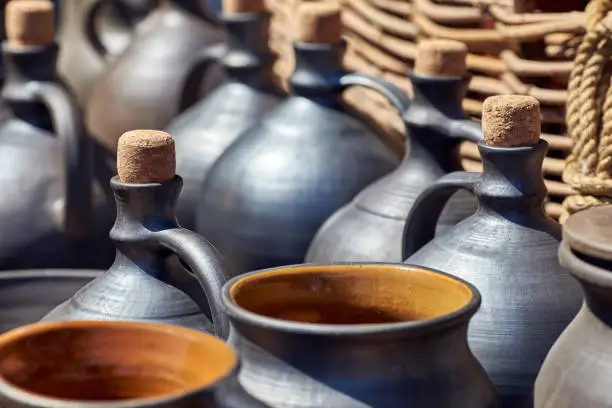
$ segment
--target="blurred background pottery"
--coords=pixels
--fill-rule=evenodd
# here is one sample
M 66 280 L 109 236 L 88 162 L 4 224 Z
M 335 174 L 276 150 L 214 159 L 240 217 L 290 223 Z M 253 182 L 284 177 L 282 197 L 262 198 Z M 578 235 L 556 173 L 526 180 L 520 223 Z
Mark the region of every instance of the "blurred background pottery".
M 504 408 L 524 408 L 532 405 L 533 385 L 541 365 L 550 347 L 578 310 L 582 301 L 582 294 L 578 285 L 559 265 L 557 255 L 561 227 L 544 213 L 546 190 L 542 176 L 542 163 L 549 145 L 540 137 L 540 113 L 538 100 L 528 96 L 502 95 L 488 98 L 483 107 L 483 131 L 485 141 L 478 145 L 484 168 L 482 173 L 455 172 L 441 178 L 419 196 L 409 215 L 403 237 L 404 255 L 408 264 L 421 266 L 451 273 L 476 285 L 483 295 L 483 306 L 470 323 L 469 332 L 470 347 L 491 378 Z M 459 189 L 465 189 L 475 194 L 479 204 L 478 212 L 434 238 L 437 219 L 448 198 Z
M 235 8 L 236 2 L 232 0 L 225 0 L 226 10 L 222 18 L 227 34 L 227 53 L 219 60 L 228 81 L 221 85 L 208 96 L 176 118 L 168 127 L 168 131 L 176 140 L 177 172 L 183 176 L 184 184 L 177 208 L 179 222 L 186 228 L 195 228 L 195 220 L 202 184 L 209 169 L 218 158 L 236 139 L 241 133 L 253 125 L 269 110 L 279 102 L 279 95 L 274 92 L 271 83 L 271 57 L 267 49 L 269 16 L 266 12 L 263 1 L 255 0 L 239 4 L 243 8 Z
M 115 262 L 106 272 L 80 290 L 71 298 L 45 316 L 44 320 L 146 320 L 185 326 L 214 333 L 221 338 L 227 338 L 229 329 L 227 319 L 221 312 L 220 291 L 226 277 L 215 250 L 202 236 L 177 226 L 174 208 L 182 184 L 180 176 L 175 175 L 174 146 L 172 138 L 163 131 L 132 131 L 123 135 L 119 140 L 118 163 L 119 175 L 110 181 L 117 201 L 117 219 L 109 235 L 116 244 Z
M 610 233 L 612 214 L 612 207 L 604 206 L 590 209 L 571 215 L 563 225 L 563 240 L 559 249 L 560 264 L 579 281 L 585 294 L 585 302 L 578 314 L 556 342 L 548 354 L 536 381 L 534 404 L 535 408 L 568 408 L 572 407 L 597 408 L 612 406 L 612 394 L 608 380 L 612 374 L 612 244 Z
M 0 402 L 4 408 L 93 408 L 103 406 L 107 408 L 264 408 L 262 404 L 248 396 L 235 381 L 239 363 L 238 357 L 232 348 L 213 336 L 181 327 L 141 322 L 82 322 L 41 323 L 20 328 L 0 336 Z
M 342 75 L 341 56 L 340 10 L 334 4 L 303 4 L 298 11 L 297 26 L 306 26 L 314 21 L 313 27 L 328 27 L 312 33 L 302 28 L 295 41 L 296 69 L 290 80 L 291 95 L 262 118 L 260 122 L 246 131 L 221 156 L 209 171 L 201 191 L 197 217 L 197 231 L 206 236 L 226 260 L 232 275 L 263 268 L 302 262 L 312 239 L 320 226 L 333 212 L 348 202 L 364 187 L 393 170 L 398 162 L 396 156 L 361 122 L 344 111 L 337 99 L 343 89 L 353 85 L 365 85 L 387 95 L 399 105 L 406 99 L 402 92 L 384 81 L 356 74 Z
M 406 128 L 406 153 L 400 166 L 392 172 L 366 188 L 349 203 L 332 215 L 319 230 L 308 251 L 306 262 L 324 263 L 368 261 L 402 262 L 401 239 L 405 222 L 412 205 L 422 191 L 442 175 L 461 168 L 455 147 L 463 140 L 480 141 L 482 132 L 478 123 L 466 117 L 461 108 L 461 102 L 467 90 L 466 63 L 467 48 L 463 43 L 447 40 L 426 40 L 420 43 L 414 72 L 407 75 L 413 86 L 414 98 L 400 112 Z M 437 228 L 440 233 L 473 213 L 476 208 L 476 202 L 471 193 L 460 191 L 454 195 L 440 217 Z
M 307 408 L 324 406 L 328 408 L 449 408 L 491 408 L 499 406 L 490 381 L 469 349 L 466 334 L 469 320 L 479 307 L 481 295 L 469 283 L 436 271 L 402 265 L 384 264 L 338 264 L 334 265 L 298 265 L 255 272 L 232 279 L 223 288 L 223 301 L 234 330 L 229 341 L 238 351 L 243 361 L 243 369 L 239 378 L 247 392 L 275 408 Z

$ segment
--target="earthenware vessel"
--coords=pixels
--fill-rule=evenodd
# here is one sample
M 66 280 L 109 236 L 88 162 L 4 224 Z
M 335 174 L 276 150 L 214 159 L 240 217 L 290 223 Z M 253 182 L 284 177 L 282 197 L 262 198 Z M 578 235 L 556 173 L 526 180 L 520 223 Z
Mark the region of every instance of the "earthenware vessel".
M 0 189 L 3 193 L 0 215 L 0 269 L 57 268 L 105 268 L 112 262 L 113 250 L 112 243 L 108 238 L 108 230 L 112 224 L 114 209 L 104 196 L 96 194 L 95 209 L 92 203 L 93 167 L 91 142 L 84 129 L 79 109 L 70 94 L 54 76 L 58 47 L 54 42 L 54 12 L 51 2 L 9 2 L 6 9 L 8 39 L 1 45 L 6 68 L 6 78 L 0 97 L 9 110 L 10 117 L 0 124 Z
M 575 318 L 558 339 L 548 354 L 535 383 L 535 408 L 568 408 L 572 407 L 591 408 L 607 407 L 612 405 L 612 393 L 606 380 L 612 373 L 612 300 L 612 242 L 609 234 L 612 217 L 612 207 L 606 206 L 587 210 L 572 215 L 563 225 L 563 240 L 559 249 L 560 264 L 579 281 L 585 294 L 585 303 Z
M 18 327 L 37 322 L 54 308 L 78 291 L 82 287 L 98 276 L 102 271 L 90 270 L 21 270 L 17 271 L 5 271 L 0 274 L 0 334 Z
M 111 63 L 93 87 L 86 109 L 86 122 L 89 130 L 102 144 L 112 151 L 116 148 L 117 139 L 123 132 L 133 129 L 164 129 L 178 113 L 197 101 L 200 97 L 199 86 L 206 72 L 211 66 L 215 58 L 221 55 L 223 48 L 219 45 L 224 37 L 204 8 L 202 0 L 164 0 L 137 26 L 131 44 L 116 60 Z
M 419 193 L 444 174 L 461 169 L 455 148 L 461 140 L 480 141 L 482 133 L 479 124 L 466 117 L 461 109 L 461 102 L 466 92 L 468 80 L 465 65 L 467 48 L 463 43 L 446 40 L 425 40 L 419 44 L 419 52 L 414 73 L 407 74 L 413 86 L 414 98 L 401 111 L 406 130 L 406 153 L 400 166 L 391 173 L 370 185 L 328 219 L 318 232 L 309 249 L 306 261 L 327 263 L 340 262 L 375 261 L 402 262 L 401 239 L 406 218 Z M 470 193 L 462 191 L 453 196 L 440 218 L 436 229 L 441 232 L 473 213 L 476 208 L 476 201 Z
M 195 228 L 195 219 L 202 184 L 209 169 L 216 160 L 236 139 L 241 133 L 258 121 L 264 114 L 278 103 L 280 98 L 273 91 L 270 81 L 270 57 L 267 51 L 267 28 L 269 19 L 262 1 L 250 0 L 256 4 L 248 3 L 240 4 L 255 12 L 243 12 L 234 8 L 224 13 L 223 20 L 228 35 L 227 40 L 228 50 L 220 62 L 229 80 L 211 94 L 177 117 L 166 130 L 175 137 L 177 153 L 177 168 L 184 180 L 184 186 L 178 202 L 177 211 L 179 221 L 185 228 Z M 225 0 L 226 9 L 237 2 Z
M 348 86 L 363 85 L 372 87 L 396 100 L 406 99 L 403 93 L 385 82 L 358 74 L 342 75 L 341 60 L 340 28 L 329 43 L 296 41 L 294 45 L 297 67 L 290 81 L 292 94 L 263 117 L 260 122 L 243 133 L 210 169 L 201 190 L 197 218 L 197 231 L 205 235 L 227 260 L 230 273 L 234 275 L 258 269 L 302 262 L 312 239 L 320 226 L 333 212 L 348 202 L 364 187 L 393 170 L 398 161 L 395 155 L 361 122 L 344 111 L 338 104 L 337 97 Z M 339 23 L 339 12 L 336 6 L 310 3 L 299 9 L 298 20 L 324 18 L 315 14 L 309 15 L 310 7 L 329 9 L 328 21 L 317 26 L 333 27 Z
M 527 407 L 532 405 L 533 385 L 540 367 L 550 347 L 578 310 L 582 301 L 582 294 L 578 285 L 559 265 L 557 255 L 561 227 L 545 214 L 543 206 L 547 193 L 542 176 L 542 165 L 548 146 L 545 141 L 539 139 L 540 125 L 539 104 L 533 97 L 502 95 L 486 99 L 483 109 L 483 132 L 485 141 L 478 144 L 484 167 L 483 173 L 455 172 L 441 178 L 419 196 L 410 213 L 404 233 L 403 242 L 406 263 L 446 271 L 473 283 L 482 293 L 483 305 L 470 324 L 469 333 L 470 347 L 489 374 L 505 407 Z M 434 238 L 436 221 L 445 202 L 457 189 L 466 189 L 474 193 L 479 203 L 478 211 L 443 234 Z
M 70 299 L 50 312 L 43 320 L 150 320 L 184 326 L 212 332 L 223 338 L 227 337 L 229 328 L 227 320 L 220 310 L 220 290 L 225 280 L 225 274 L 215 250 L 202 236 L 178 226 L 174 209 L 182 184 L 181 177 L 174 174 L 174 143 L 167 133 L 159 131 L 132 131 L 124 134 L 119 140 L 118 159 L 119 174 L 110 181 L 117 203 L 117 219 L 109 235 L 116 244 L 115 262 L 107 271 L 79 291 Z
M 41 323 L 20 328 L 0 336 L 0 402 L 4 408 L 180 408 L 264 408 L 262 404 L 246 394 L 236 381 L 239 365 L 238 357 L 231 347 L 211 335 L 180 327 L 144 322 L 105 322 L 82 321 L 78 322 Z
M 85 102 L 95 81 L 103 71 L 108 61 L 122 52 L 127 46 L 131 38 L 134 25 L 143 18 L 152 6 L 153 0 L 61 0 L 59 41 L 61 45 L 61 51 L 58 58 L 58 72 L 65 80 L 67 84 L 82 106 Z
M 468 347 L 466 333 L 469 320 L 479 307 L 481 295 L 469 283 L 436 271 L 397 264 L 338 264 L 333 265 L 298 265 L 250 273 L 230 280 L 223 289 L 223 301 L 234 330 L 229 341 L 238 351 L 243 361 L 243 369 L 239 377 L 241 383 L 250 394 L 275 408 L 306 408 L 324 406 L 328 408 L 395 408 L 498 407 L 490 381 Z

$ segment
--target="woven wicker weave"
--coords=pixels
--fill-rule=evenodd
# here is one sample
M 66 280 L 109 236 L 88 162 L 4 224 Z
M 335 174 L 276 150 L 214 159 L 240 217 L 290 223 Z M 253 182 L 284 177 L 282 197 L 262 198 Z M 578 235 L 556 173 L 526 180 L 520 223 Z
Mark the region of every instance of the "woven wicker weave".
M 377 75 L 391 81 L 410 94 L 411 86 L 404 74 L 412 68 L 416 52 L 416 43 L 423 38 L 447 38 L 463 41 L 469 48 L 468 66 L 473 76 L 463 105 L 467 114 L 479 119 L 483 100 L 490 95 L 511 93 L 532 95 L 541 102 L 542 130 L 551 147 L 544 164 L 544 173 L 550 197 L 547 209 L 550 215 L 557 217 L 561 214 L 561 201 L 575 191 L 561 180 L 565 158 L 571 150 L 571 140 L 566 137 L 565 118 L 566 90 L 573 59 L 584 32 L 586 18 L 582 10 L 586 3 L 582 0 L 539 1 L 542 5 L 555 9 L 539 10 L 538 2 L 500 0 L 269 0 L 269 6 L 274 15 L 271 31 L 271 46 L 279 56 L 275 72 L 281 78 L 287 78 L 293 67 L 290 39 L 291 18 L 297 4 L 304 1 L 337 1 L 343 6 L 343 22 L 347 47 L 344 60 L 346 69 Z M 345 93 L 344 99 L 352 108 L 370 120 L 388 136 L 388 140 L 398 151 L 403 148 L 403 126 L 398 116 L 383 98 L 365 89 L 353 89 Z M 479 170 L 481 166 L 476 146 L 466 143 L 459 148 L 466 170 Z

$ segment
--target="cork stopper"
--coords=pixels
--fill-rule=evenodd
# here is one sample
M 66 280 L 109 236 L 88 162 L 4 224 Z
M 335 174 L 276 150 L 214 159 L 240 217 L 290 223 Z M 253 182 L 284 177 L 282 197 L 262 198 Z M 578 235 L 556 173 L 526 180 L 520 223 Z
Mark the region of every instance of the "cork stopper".
M 485 100 L 483 105 L 482 124 L 484 140 L 487 145 L 495 147 L 521 147 L 532 146 L 538 143 L 540 138 L 540 129 L 541 123 L 539 102 L 534 97 L 522 95 L 499 95 L 490 97 Z
M 159 183 L 171 180 L 175 175 L 175 147 L 173 138 L 166 132 L 154 130 L 135 130 L 126 132 L 119 138 L 117 152 L 117 165 L 120 182 L 133 184 L 154 183 Z
M 450 40 L 432 39 L 421 41 L 418 45 L 418 51 L 414 69 L 414 73 L 427 76 L 448 77 L 462 77 L 467 73 L 466 60 L 468 50 L 466 45 L 461 42 Z
M 307 43 L 316 43 L 337 44 L 342 42 L 342 35 L 341 12 L 339 5 L 332 2 L 313 2 L 311 3 L 304 3 L 298 6 L 294 37 L 296 42 Z
M 54 6 L 52 2 L 48 0 L 10 0 L 6 6 L 5 14 L 6 38 L 9 44 L 19 46 L 39 46 L 53 44 L 55 40 L 55 23 Z
M 222 0 L 222 8 L 223 14 L 253 13 L 258 13 L 265 12 L 266 10 L 265 4 L 264 0 Z

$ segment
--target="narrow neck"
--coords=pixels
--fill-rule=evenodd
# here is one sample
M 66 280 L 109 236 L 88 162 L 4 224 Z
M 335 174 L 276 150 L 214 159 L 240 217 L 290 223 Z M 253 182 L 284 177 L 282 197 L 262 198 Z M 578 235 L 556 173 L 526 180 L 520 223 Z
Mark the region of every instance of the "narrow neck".
M 542 164 L 548 148 L 547 141 L 541 140 L 534 147 L 504 148 L 489 147 L 480 142 L 479 148 L 483 164 L 483 173 L 482 180 L 476 192 L 481 208 L 494 211 L 509 218 L 530 214 L 545 217 L 543 207 L 547 192 L 542 175 Z
M 450 119 L 464 119 L 465 115 L 462 108 L 462 101 L 466 94 L 469 81 L 469 77 L 432 77 L 410 73 L 406 75 L 410 80 L 413 87 L 414 95 L 412 103 L 438 111 L 446 117 Z
M 4 101 L 15 116 L 34 125 L 47 130 L 52 130 L 51 120 L 47 110 L 38 100 L 33 84 L 39 82 L 50 82 L 55 81 L 55 69 L 58 52 L 57 45 L 29 47 L 17 47 L 4 42 L 2 46 L 2 50 L 5 66 L 5 80 L 1 94 Z
M 289 81 L 292 95 L 303 97 L 311 100 L 316 103 L 326 106 L 333 107 L 337 106 L 337 96 L 342 89 L 340 82 L 343 72 L 341 61 L 342 49 L 342 45 L 294 43 L 294 47 L 296 67 L 294 72 Z
M 229 77 L 236 81 L 255 87 L 260 88 L 267 82 L 265 78 L 269 68 L 270 57 L 267 48 L 267 33 L 269 19 L 266 14 L 260 13 L 243 13 L 245 14 L 226 15 L 222 18 L 228 35 L 227 40 L 228 50 L 222 59 L 222 63 Z

